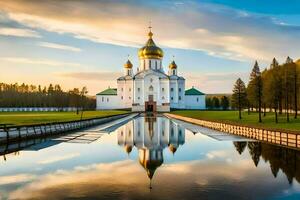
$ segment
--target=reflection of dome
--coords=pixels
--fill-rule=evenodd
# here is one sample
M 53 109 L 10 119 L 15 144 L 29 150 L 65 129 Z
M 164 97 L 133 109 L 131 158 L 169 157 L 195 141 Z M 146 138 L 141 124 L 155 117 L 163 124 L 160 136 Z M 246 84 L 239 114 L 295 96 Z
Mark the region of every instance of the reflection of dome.
M 169 68 L 170 69 L 177 69 L 177 66 L 174 60 L 170 63 Z
M 152 179 L 157 169 L 163 164 L 164 158 L 163 152 L 165 148 L 169 148 L 169 149 L 174 155 L 180 145 L 184 144 L 185 136 L 184 130 L 176 124 L 169 119 L 159 117 L 147 116 L 134 119 L 131 125 L 125 125 L 117 130 L 118 134 L 118 144 L 123 147 L 125 151 L 129 154 L 133 151 L 134 147 L 136 147 L 138 152 L 139 162 L 145 170 L 150 180 Z
M 144 168 L 147 172 L 148 177 L 149 177 L 151 180 L 156 170 L 163 162 L 162 160 L 152 160 L 144 161 L 144 163 L 141 159 L 140 162 L 140 163 Z
M 171 144 L 169 146 L 169 150 L 174 154 L 176 152 L 177 148 Z
M 146 171 L 149 178 L 152 179 L 153 176 L 157 168 L 162 165 L 163 161 L 162 155 L 162 151 L 152 150 L 140 149 L 139 152 L 139 161 L 140 163 Z
M 132 146 L 128 145 L 125 145 L 125 151 L 129 154 L 132 150 Z
M 124 69 L 125 68 L 131 69 L 133 66 L 131 62 L 130 61 L 129 59 L 124 65 Z
M 143 47 L 139 49 L 138 54 L 141 60 L 142 59 L 148 58 L 161 59 L 163 56 L 163 52 L 161 48 L 157 47 L 152 38 L 153 34 L 151 31 L 148 34 L 149 38 L 144 47 Z

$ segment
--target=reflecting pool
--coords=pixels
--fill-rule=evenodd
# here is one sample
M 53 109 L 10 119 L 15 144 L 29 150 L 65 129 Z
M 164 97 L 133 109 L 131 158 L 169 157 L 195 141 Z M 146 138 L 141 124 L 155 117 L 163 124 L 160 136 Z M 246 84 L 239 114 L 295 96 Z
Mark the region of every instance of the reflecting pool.
M 112 123 L 57 137 L 31 141 L 21 144 L 7 145 L 0 148 L 1 157 L 0 172 L 0 199 L 141 199 L 268 199 L 300 199 L 300 151 L 281 147 L 233 136 L 199 127 L 197 132 L 190 130 L 186 124 L 160 116 L 155 117 L 138 117 L 122 123 L 116 124 Z

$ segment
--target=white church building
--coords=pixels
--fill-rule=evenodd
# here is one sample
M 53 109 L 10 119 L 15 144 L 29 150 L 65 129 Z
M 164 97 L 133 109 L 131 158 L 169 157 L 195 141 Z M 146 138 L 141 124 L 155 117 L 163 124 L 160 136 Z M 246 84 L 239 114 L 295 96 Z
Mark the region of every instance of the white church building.
M 117 79 L 117 88 L 109 88 L 101 92 L 96 95 L 97 110 L 112 109 L 132 109 L 132 111 L 138 111 L 167 112 L 171 109 L 205 109 L 205 94 L 201 92 L 194 87 L 188 90 L 185 90 L 185 79 L 178 75 L 178 68 L 174 60 L 171 62 L 168 68 L 168 72 L 166 73 L 162 65 L 163 54 L 164 56 L 163 50 L 156 45 L 153 40 L 153 34 L 151 30 L 148 34 L 149 38 L 144 47 L 140 48 L 138 52 L 140 63 L 139 68 L 138 66 L 135 73 L 133 70 L 133 64 L 128 60 L 124 66 L 124 75 Z

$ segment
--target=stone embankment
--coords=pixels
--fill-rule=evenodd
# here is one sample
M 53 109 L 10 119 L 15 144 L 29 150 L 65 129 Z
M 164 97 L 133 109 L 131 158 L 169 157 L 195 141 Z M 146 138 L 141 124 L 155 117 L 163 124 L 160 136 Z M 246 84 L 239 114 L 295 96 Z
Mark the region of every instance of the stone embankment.
M 164 114 L 168 117 L 188 122 L 205 127 L 220 131 L 225 132 L 236 135 L 243 136 L 248 138 L 257 140 L 274 144 L 288 147 L 300 149 L 300 133 L 296 133 L 284 131 L 268 130 L 260 128 L 256 128 L 239 125 L 235 125 L 226 123 L 207 121 L 209 120 L 203 120 L 186 117 L 172 114 L 168 113 Z
M 34 125 L 20 126 L 0 127 L 0 144 L 3 144 L 22 140 L 48 136 L 55 135 L 78 130 L 86 128 L 93 126 L 103 124 L 115 120 L 120 119 L 126 116 L 130 115 L 130 113 L 126 114 L 116 115 L 112 116 L 99 118 L 88 119 L 73 121 L 64 122 L 50 123 Z

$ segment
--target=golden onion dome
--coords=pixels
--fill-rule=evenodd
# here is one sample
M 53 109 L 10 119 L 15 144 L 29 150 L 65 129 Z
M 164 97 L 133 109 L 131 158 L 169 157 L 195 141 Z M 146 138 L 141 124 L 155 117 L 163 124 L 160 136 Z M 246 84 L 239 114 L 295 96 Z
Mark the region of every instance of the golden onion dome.
M 157 59 L 161 59 L 162 58 L 164 54 L 162 49 L 158 47 L 157 47 L 152 38 L 153 34 L 151 31 L 148 34 L 149 38 L 144 47 L 140 48 L 138 52 L 138 55 L 140 59 L 151 58 Z
M 125 68 L 131 69 L 133 66 L 129 59 L 128 60 L 124 65 L 124 69 Z
M 177 150 L 177 148 L 171 144 L 170 146 L 169 144 L 169 150 L 174 154 Z
M 132 150 L 132 146 L 128 145 L 125 145 L 125 151 L 129 154 Z
M 155 172 L 157 168 L 161 166 L 163 162 L 162 160 L 149 160 L 141 161 L 140 159 L 140 163 L 146 171 L 149 178 L 152 179 Z
M 170 69 L 177 69 L 177 66 L 174 60 L 170 63 L 169 68 Z

